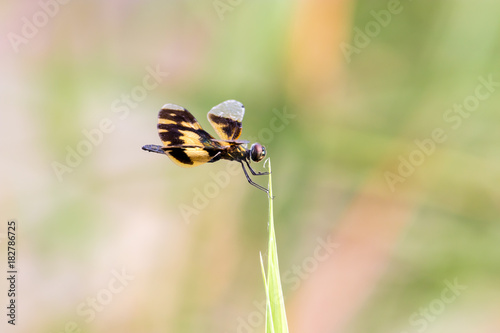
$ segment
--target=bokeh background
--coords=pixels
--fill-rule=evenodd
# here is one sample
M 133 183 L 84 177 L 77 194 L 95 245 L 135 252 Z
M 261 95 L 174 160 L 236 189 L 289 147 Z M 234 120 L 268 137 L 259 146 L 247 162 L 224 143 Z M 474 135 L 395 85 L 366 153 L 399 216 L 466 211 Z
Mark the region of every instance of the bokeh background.
M 6 324 L 7 282 L 0 278 L 3 332 L 264 332 L 261 303 L 265 298 L 258 253 L 267 247 L 267 197 L 248 184 L 237 164 L 224 161 L 191 169 L 180 168 L 164 157 L 140 150 L 143 144 L 160 144 L 156 131 L 157 112 L 165 102 L 185 106 L 213 134 L 205 115 L 211 107 L 227 99 L 237 99 L 247 106 L 242 139 L 260 140 L 267 148 L 273 164 L 276 232 L 290 332 L 499 332 L 500 282 L 500 187 L 500 112 L 500 2 L 484 0 L 394 1 L 133 1 L 42 1 L 1 3 L 1 110 L 0 218 L 2 277 L 6 272 L 6 229 L 9 218 L 18 222 L 18 315 L 16 328 Z M 88 145 L 85 133 L 93 133 L 95 144 Z M 428 143 L 437 129 L 441 142 Z M 427 143 L 425 155 L 414 140 Z M 266 176 L 255 179 L 265 186 Z M 79 157 L 67 157 L 80 149 Z

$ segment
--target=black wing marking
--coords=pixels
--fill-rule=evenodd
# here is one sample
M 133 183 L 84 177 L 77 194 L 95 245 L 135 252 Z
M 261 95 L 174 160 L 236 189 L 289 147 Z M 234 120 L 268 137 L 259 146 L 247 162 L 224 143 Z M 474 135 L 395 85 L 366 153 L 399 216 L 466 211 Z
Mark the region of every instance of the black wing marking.
M 159 135 L 165 147 L 183 145 L 201 147 L 214 147 L 213 138 L 210 134 L 204 131 L 193 115 L 184 108 L 173 104 L 165 104 L 159 113 L 158 120 L 158 129 Z
M 228 100 L 212 108 L 208 114 L 208 120 L 221 139 L 226 140 L 237 140 L 241 134 L 242 128 L 242 121 L 244 114 L 244 107 L 242 103 L 234 100 Z

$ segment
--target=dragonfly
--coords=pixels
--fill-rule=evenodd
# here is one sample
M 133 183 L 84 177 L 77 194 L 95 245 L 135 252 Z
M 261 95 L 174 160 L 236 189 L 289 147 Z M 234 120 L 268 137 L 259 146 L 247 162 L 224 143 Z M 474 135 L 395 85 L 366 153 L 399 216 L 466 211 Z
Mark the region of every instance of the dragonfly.
M 253 176 L 270 174 L 267 172 L 257 172 L 250 167 L 250 162 L 260 162 L 266 155 L 266 150 L 264 146 L 258 143 L 254 143 L 247 150 L 248 141 L 239 140 L 242 130 L 242 122 L 245 111 L 243 104 L 235 100 L 227 100 L 215 106 L 209 111 L 207 116 L 210 123 L 220 139 L 216 139 L 203 129 L 196 119 L 189 111 L 182 107 L 174 104 L 165 104 L 159 112 L 157 128 L 163 145 L 146 145 L 141 148 L 146 151 L 167 155 L 174 163 L 182 167 L 193 167 L 222 160 L 234 161 L 240 163 L 248 182 L 257 188 L 269 194 L 269 190 L 253 181 L 247 172 L 246 166 Z

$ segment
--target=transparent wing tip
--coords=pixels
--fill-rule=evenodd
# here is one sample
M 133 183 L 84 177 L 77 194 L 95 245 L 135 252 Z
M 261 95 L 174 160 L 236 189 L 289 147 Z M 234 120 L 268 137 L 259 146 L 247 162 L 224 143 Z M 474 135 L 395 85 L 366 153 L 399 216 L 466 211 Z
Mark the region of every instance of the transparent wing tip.
M 234 100 L 227 100 L 217 105 L 211 109 L 209 113 L 213 114 L 217 116 L 228 118 L 241 122 L 243 118 L 245 109 L 244 110 L 244 106 L 241 102 Z

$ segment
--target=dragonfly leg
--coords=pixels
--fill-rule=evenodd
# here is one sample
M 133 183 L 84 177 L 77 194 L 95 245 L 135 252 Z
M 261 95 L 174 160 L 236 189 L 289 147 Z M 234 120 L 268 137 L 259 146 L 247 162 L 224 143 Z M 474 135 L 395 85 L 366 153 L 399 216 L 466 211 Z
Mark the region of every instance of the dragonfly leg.
M 244 173 L 249 183 L 259 189 L 265 192 L 269 195 L 269 190 L 266 188 L 252 181 L 247 172 L 243 163 L 241 162 L 240 162 L 242 166 Z
M 247 165 L 249 169 L 253 176 L 254 175 L 269 175 L 269 172 L 257 172 L 252 169 L 248 161 L 246 159 L 245 162 Z

